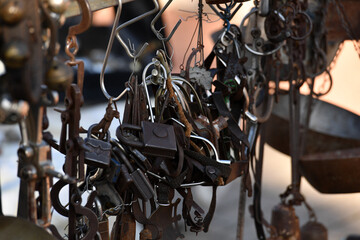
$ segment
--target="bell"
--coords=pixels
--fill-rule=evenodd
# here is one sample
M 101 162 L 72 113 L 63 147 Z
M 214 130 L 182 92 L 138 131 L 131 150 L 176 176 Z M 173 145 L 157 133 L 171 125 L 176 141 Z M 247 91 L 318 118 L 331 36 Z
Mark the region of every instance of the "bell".
M 66 89 L 73 81 L 73 69 L 69 66 L 62 62 L 56 59 L 54 59 L 51 66 L 49 70 L 46 74 L 45 83 L 48 87 L 49 89 L 53 90 L 62 91 Z
M 0 18 L 8 24 L 15 24 L 21 21 L 23 18 L 25 14 L 25 4 L 24 0 L 13 0 L 11 1 L 5 1 L 5 2 L 1 4 L 0 11 Z
M 48 0 L 48 2 L 49 10 L 55 13 L 59 14 L 63 14 L 66 10 L 69 5 L 69 0 Z
M 301 227 L 301 240 L 327 240 L 328 238 L 327 230 L 324 225 L 318 222 L 314 221 L 310 221 Z
M 5 45 L 2 52 L 3 61 L 6 67 L 13 68 L 19 68 L 23 67 L 25 63 L 28 59 L 30 55 L 30 52 L 28 47 L 23 41 L 19 40 L 13 40 Z
M 299 231 L 299 223 L 298 218 L 295 213 L 295 209 L 290 205 L 284 204 L 285 203 L 280 203 L 273 208 L 272 213 L 271 221 L 271 225 L 274 226 L 277 231 L 278 235 L 286 239 L 291 239 L 298 240 L 300 236 Z

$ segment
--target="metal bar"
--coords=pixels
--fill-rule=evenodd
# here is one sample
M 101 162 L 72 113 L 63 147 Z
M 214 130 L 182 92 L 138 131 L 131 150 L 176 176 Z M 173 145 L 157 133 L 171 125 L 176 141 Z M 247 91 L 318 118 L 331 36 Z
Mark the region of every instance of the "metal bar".
M 88 0 L 88 1 L 90 5 L 91 11 L 95 11 L 114 6 L 118 5 L 118 0 Z M 76 1 L 71 1 L 71 2 L 68 8 L 65 13 L 65 16 L 66 18 L 75 16 L 80 15 L 81 11 Z M 122 3 L 127 3 L 135 0 L 123 0 Z

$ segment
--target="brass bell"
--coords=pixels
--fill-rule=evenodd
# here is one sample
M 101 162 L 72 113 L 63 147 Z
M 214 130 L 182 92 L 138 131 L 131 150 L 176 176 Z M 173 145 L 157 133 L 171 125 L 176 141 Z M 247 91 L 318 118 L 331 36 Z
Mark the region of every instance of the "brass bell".
M 298 240 L 300 237 L 299 231 L 300 227 L 299 226 L 299 222 L 298 218 L 295 213 L 295 209 L 290 205 L 288 205 L 284 203 L 280 203 L 273 208 L 272 213 L 271 221 L 271 225 L 274 226 L 277 231 L 278 235 L 286 239 L 294 239 Z
M 24 0 L 13 0 L 11 1 L 5 1 L 5 2 L 1 4 L 0 11 L 0 16 L 3 21 L 4 21 L 8 24 L 15 24 L 21 21 L 23 18 L 25 14 L 25 4 Z
M 62 14 L 66 11 L 69 4 L 70 3 L 69 0 L 48 0 L 48 2 L 49 10 L 53 12 L 58 14 Z
M 310 221 L 301 227 L 301 240 L 327 240 L 328 238 L 327 230 L 325 226 L 322 224 L 318 222 L 314 221 Z
M 23 41 L 19 40 L 13 40 L 5 45 L 2 52 L 3 61 L 6 67 L 13 68 L 19 68 L 23 67 L 25 63 L 28 59 L 30 55 L 30 52 L 28 47 Z
M 54 59 L 51 66 L 49 70 L 46 74 L 45 83 L 47 85 L 49 89 L 53 90 L 62 91 L 66 89 L 73 81 L 73 69 L 69 66 L 62 62 L 57 59 Z

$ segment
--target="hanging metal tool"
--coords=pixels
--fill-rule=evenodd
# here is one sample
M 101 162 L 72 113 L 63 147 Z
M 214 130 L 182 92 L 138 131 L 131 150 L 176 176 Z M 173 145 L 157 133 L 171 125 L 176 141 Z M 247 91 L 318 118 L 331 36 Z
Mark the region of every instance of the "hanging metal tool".
M 145 43 L 140 49 L 137 53 L 136 53 L 135 49 L 131 49 L 134 47 L 129 47 L 122 38 L 120 34 L 120 31 L 126 27 L 135 23 L 155 13 L 159 10 L 159 5 L 157 0 L 153 0 L 154 5 L 155 5 L 154 9 L 151 10 L 126 22 L 116 28 L 115 32 L 116 34 L 116 36 L 119 41 L 124 48 L 128 56 L 134 59 L 134 60 L 141 56 L 145 49 L 148 45 L 148 43 Z
M 115 37 L 116 27 L 118 24 L 121 15 L 122 7 L 122 1 L 124 0 L 118 0 L 118 7 L 114 21 L 111 33 L 105 55 L 102 68 L 100 75 L 100 86 L 102 91 L 106 98 L 115 102 L 125 95 L 126 91 L 130 90 L 128 88 L 126 89 L 116 97 L 115 98 L 110 95 L 107 91 L 105 86 L 105 82 L 104 77 L 107 64 L 113 44 L 113 42 Z
M 170 40 L 177 29 L 181 23 L 182 22 L 180 18 L 174 27 L 169 34 L 168 37 L 164 38 L 162 34 L 159 32 L 162 30 L 156 30 L 155 25 L 155 24 L 172 2 L 174 0 L 168 0 L 168 1 L 165 5 L 154 18 L 151 22 L 151 28 L 153 32 L 157 37 L 160 41 L 166 42 L 170 41 Z

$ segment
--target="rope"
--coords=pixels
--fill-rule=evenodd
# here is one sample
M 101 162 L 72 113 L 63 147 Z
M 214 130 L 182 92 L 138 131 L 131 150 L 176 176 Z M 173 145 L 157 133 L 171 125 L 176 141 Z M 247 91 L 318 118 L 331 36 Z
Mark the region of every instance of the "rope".
M 185 135 L 186 137 L 190 138 L 191 133 L 193 129 L 191 125 L 187 119 L 184 113 L 184 111 L 180 103 L 175 94 L 173 89 L 172 84 L 171 76 L 169 74 L 166 85 L 169 92 L 169 96 L 174 99 L 176 104 L 178 108 L 178 112 L 180 116 L 180 121 L 186 126 L 186 130 Z

